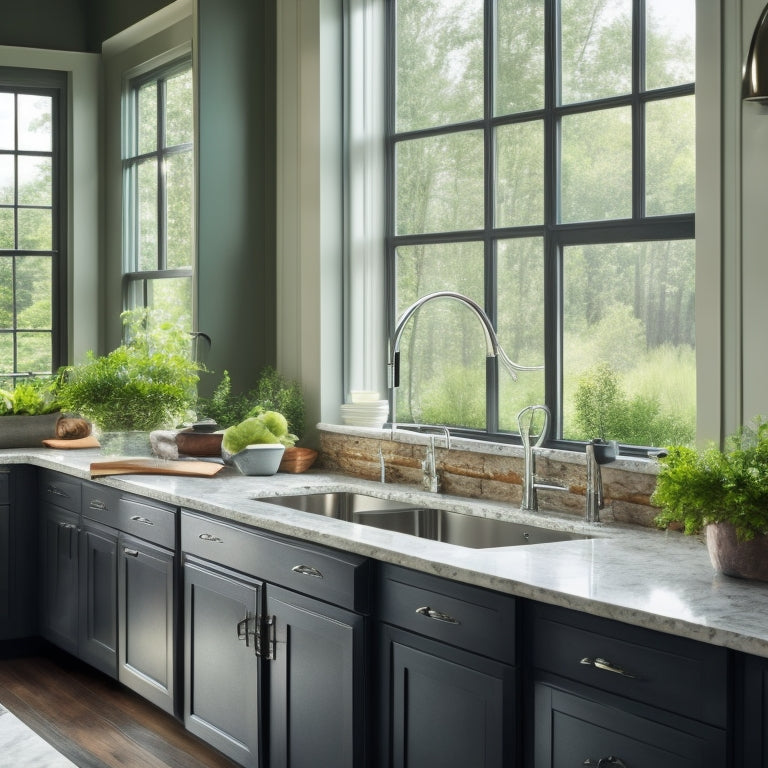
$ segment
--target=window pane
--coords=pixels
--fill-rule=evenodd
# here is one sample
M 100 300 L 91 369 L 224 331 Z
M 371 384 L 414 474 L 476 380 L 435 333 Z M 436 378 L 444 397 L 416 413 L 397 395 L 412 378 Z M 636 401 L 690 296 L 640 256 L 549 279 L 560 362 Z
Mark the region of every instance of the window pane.
M 183 328 L 192 329 L 192 277 L 182 277 L 180 278 L 167 278 L 131 280 L 129 284 L 127 302 L 130 307 L 145 307 L 162 310 L 166 319 L 173 324 Z
M 191 68 L 168 79 L 166 90 L 166 146 L 169 147 L 193 141 L 193 99 L 192 72 Z
M 19 208 L 17 212 L 18 226 L 18 249 L 23 250 L 48 251 L 52 250 L 52 212 L 51 208 L 41 209 L 33 209 Z
M 537 121 L 501 126 L 496 129 L 496 227 L 535 225 L 542 223 L 544 218 L 544 135 L 542 122 Z
M 646 104 L 646 213 L 650 216 L 693 212 L 695 208 L 695 97 L 689 96 L 650 103 Z
M 32 156 L 18 156 L 18 203 L 22 205 L 39 205 L 52 206 L 52 157 Z
M 498 335 L 502 348 L 514 362 L 528 366 L 544 365 L 544 246 L 541 238 L 522 238 L 500 241 L 497 246 Z M 517 414 L 525 406 L 544 402 L 544 371 L 520 372 L 516 383 L 501 365 L 499 371 L 499 392 L 500 430 L 517 431 Z
M 658 446 L 673 443 L 690 443 L 695 435 L 694 241 L 674 241 L 569 247 L 564 251 L 564 349 L 563 353 L 564 433 L 565 438 L 589 440 L 597 436 L 632 444 Z
M 562 119 L 561 154 L 562 188 L 561 193 L 561 221 L 566 222 L 588 221 L 629 218 L 632 213 L 632 129 L 630 108 L 623 107 L 567 116 Z
M 396 212 L 397 230 L 399 234 L 407 234 L 478 229 L 483 226 L 484 204 L 483 170 L 484 166 L 483 137 L 481 131 L 472 131 L 401 142 L 397 145 L 396 156 L 397 175 Z
M 167 267 L 172 268 L 192 267 L 193 241 L 193 156 L 190 151 L 168 156 L 166 165 L 167 203 Z
M 483 0 L 397 0 L 396 127 L 399 132 L 483 118 Z
M 16 296 L 17 327 L 31 330 L 50 329 L 52 325 L 51 299 L 52 295 L 52 276 L 51 271 L 52 263 L 50 257 L 24 256 L 16 258 L 16 278 L 15 282 Z
M 495 90 L 494 111 L 496 115 L 508 114 L 544 108 L 544 4 L 539 0 L 498 0 L 497 15 Z
M 0 150 L 15 150 L 15 103 L 14 94 L 10 93 L 0 93 Z
M 0 328 L 5 329 L 13 329 L 13 262 L 12 257 L 5 256 L 0 258 Z M 0 368 L 0 372 L 4 372 L 12 371 L 12 368 Z
M 561 99 L 563 104 L 574 103 L 630 93 L 632 84 L 632 0 L 562 0 L 562 27 L 561 31 L 562 65 Z
M 52 351 L 52 338 L 50 333 L 29 333 L 21 332 L 16 335 L 17 351 L 17 367 L 19 371 L 29 371 L 42 372 L 49 371 L 51 367 Z
M 646 44 L 646 89 L 653 89 L 693 82 L 695 78 L 695 0 L 646 0 L 647 39 Z
M 2 333 L 0 336 L 0 373 L 12 372 L 16 372 L 14 356 L 14 336 L 10 333 Z
M 11 250 L 15 248 L 15 235 L 14 212 L 13 208 L 0 208 L 0 249 L 7 250 Z
M 467 307 L 452 299 L 439 299 L 426 304 L 414 315 L 406 326 L 400 343 L 401 361 L 400 386 L 396 393 L 397 420 L 438 424 L 463 425 L 483 429 L 485 425 L 485 342 L 479 320 Z M 483 306 L 483 247 L 481 243 L 453 243 L 400 247 L 396 254 L 398 315 L 420 297 L 435 291 L 450 290 L 462 293 Z
M 0 155 L 0 204 L 8 204 L 13 205 L 15 201 L 15 196 L 14 155 Z
M 155 158 L 139 163 L 137 168 L 138 228 L 138 270 L 153 270 L 158 268 L 158 191 L 157 162 Z
M 36 95 L 27 95 L 19 94 L 18 99 L 18 149 L 22 151 L 52 151 L 52 98 Z
M 152 152 L 157 150 L 157 83 L 154 81 L 139 87 L 137 98 L 137 147 L 139 155 Z

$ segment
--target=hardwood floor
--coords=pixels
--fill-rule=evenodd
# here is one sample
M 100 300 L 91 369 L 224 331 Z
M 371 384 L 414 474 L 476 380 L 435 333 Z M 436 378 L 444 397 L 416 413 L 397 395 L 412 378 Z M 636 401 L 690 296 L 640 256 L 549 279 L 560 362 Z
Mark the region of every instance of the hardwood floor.
M 116 682 L 68 656 L 55 654 L 0 660 L 0 703 L 80 768 L 235 768 L 235 764 L 187 732 L 180 723 Z

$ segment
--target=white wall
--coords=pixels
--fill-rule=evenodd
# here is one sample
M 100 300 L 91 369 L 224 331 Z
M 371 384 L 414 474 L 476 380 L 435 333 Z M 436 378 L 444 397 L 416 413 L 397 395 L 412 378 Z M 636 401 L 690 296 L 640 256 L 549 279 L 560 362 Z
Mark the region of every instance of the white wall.
M 70 361 L 80 359 L 88 349 L 94 349 L 98 346 L 99 313 L 99 200 L 100 196 L 99 173 L 99 120 L 98 107 L 100 87 L 100 57 L 94 54 L 67 52 L 0 46 L 0 66 L 53 70 L 68 72 L 69 102 L 68 189 L 68 283 L 66 287 L 69 312 L 67 333 L 69 340 Z

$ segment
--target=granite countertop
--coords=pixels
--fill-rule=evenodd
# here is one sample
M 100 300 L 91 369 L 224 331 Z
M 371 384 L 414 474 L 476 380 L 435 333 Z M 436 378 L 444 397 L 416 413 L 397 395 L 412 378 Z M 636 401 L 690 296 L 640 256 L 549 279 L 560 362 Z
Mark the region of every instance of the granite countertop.
M 573 516 L 547 512 L 525 513 L 507 504 L 431 494 L 407 486 L 378 483 L 315 471 L 297 475 L 279 473 L 272 477 L 244 477 L 228 466 L 214 478 L 136 475 L 112 476 L 97 482 L 226 519 L 448 578 L 689 638 L 768 657 L 768 584 L 730 578 L 714 573 L 702 538 L 610 523 L 589 526 Z M 378 496 L 581 533 L 592 538 L 553 543 L 491 549 L 471 549 L 300 512 L 258 501 L 259 497 L 310 492 L 362 489 Z M 45 449 L 0 450 L 0 464 L 28 463 L 89 479 L 89 462 L 104 457 L 97 451 L 60 451 Z

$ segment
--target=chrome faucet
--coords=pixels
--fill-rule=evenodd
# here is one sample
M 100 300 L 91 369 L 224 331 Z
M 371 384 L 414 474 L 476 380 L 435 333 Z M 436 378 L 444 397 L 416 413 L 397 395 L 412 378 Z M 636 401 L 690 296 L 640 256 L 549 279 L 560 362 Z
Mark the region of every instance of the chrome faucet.
M 390 349 L 388 365 L 390 388 L 395 389 L 399 386 L 400 356 L 399 348 L 402 335 L 405 327 L 410 318 L 425 304 L 435 299 L 443 298 L 455 300 L 465 305 L 475 313 L 481 322 L 486 342 L 486 356 L 499 358 L 513 379 L 517 380 L 517 372 L 522 371 L 542 370 L 544 366 L 523 366 L 514 362 L 509 358 L 500 345 L 491 321 L 481 307 L 473 300 L 459 293 L 450 291 L 438 291 L 426 295 L 420 298 L 404 311 L 396 327 L 390 343 Z M 392 418 L 395 419 L 394 396 Z
M 538 511 L 538 490 L 567 490 L 566 487 L 550 483 L 538 482 L 536 474 L 536 451 L 547 438 L 551 415 L 547 405 L 531 405 L 521 410 L 517 417 L 519 431 L 524 450 L 524 470 L 521 509 L 525 511 Z M 537 413 L 543 413 L 543 423 L 532 445 L 531 441 L 531 430 L 535 425 Z
M 435 435 L 430 435 L 428 441 L 424 459 L 421 464 L 422 468 L 422 484 L 425 490 L 434 493 L 439 492 L 441 487 L 441 472 L 437 467 L 435 455 Z M 444 435 L 446 452 L 451 450 L 451 435 L 448 427 L 443 425 L 433 425 L 409 424 L 408 427 L 419 432 L 424 432 L 428 430 L 441 431 Z M 390 438 L 394 443 L 398 424 L 393 421 L 390 426 Z M 382 465 L 382 483 L 384 480 L 383 460 L 380 448 L 380 461 Z
M 601 465 L 616 460 L 616 446 L 596 440 L 586 444 L 586 472 L 587 476 L 585 522 L 590 523 L 600 523 L 600 510 L 604 508 L 604 495 L 601 470 Z

